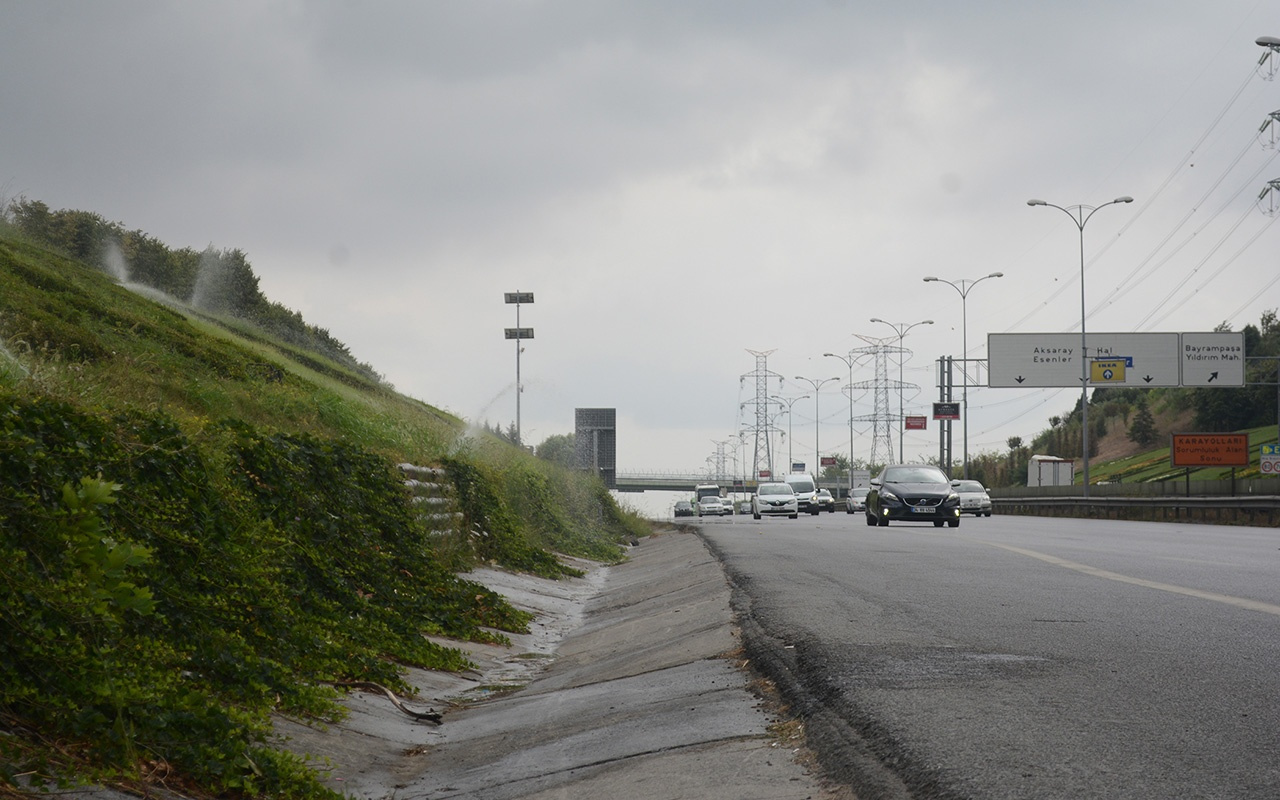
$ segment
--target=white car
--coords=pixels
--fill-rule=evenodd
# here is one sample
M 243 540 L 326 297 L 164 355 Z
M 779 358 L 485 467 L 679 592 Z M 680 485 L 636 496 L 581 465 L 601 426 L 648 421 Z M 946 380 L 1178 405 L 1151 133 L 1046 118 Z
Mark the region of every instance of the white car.
M 697 504 L 697 514 L 699 517 L 706 516 L 721 516 L 726 513 L 726 509 L 721 497 L 714 495 L 710 495 L 700 499 Z
M 992 502 L 985 488 L 980 482 L 973 480 L 953 480 L 950 485 L 959 496 L 961 513 L 968 513 L 978 516 L 985 516 L 990 517 L 992 513 Z
M 846 512 L 849 514 L 865 512 L 866 497 L 869 491 L 868 487 L 859 487 L 851 490 L 845 500 L 846 506 Z
M 795 491 L 790 484 L 783 482 L 760 483 L 753 497 L 751 510 L 754 519 L 759 520 L 764 516 L 785 515 L 792 519 L 798 518 L 798 500 Z

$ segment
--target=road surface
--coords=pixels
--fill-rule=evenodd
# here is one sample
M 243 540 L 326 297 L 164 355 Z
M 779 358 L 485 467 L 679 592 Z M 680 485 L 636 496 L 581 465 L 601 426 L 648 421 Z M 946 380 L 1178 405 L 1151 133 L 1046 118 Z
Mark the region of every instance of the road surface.
M 800 712 L 813 716 L 810 735 L 828 770 L 853 786 L 862 800 L 881 798 L 1280 798 L 1280 531 L 1273 529 L 1017 517 L 965 518 L 958 530 L 906 524 L 868 528 L 861 515 L 838 514 L 754 522 L 748 516 L 698 521 L 703 534 L 729 570 L 746 635 L 765 647 L 758 660 L 795 686 Z

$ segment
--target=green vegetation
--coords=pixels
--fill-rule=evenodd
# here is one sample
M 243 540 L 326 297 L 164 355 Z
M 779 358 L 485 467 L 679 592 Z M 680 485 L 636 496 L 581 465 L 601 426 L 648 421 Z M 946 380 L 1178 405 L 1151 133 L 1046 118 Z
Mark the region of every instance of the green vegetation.
M 88 781 L 140 786 L 153 774 L 190 795 L 329 797 L 305 761 L 271 746 L 272 715 L 333 722 L 342 716 L 334 681 L 374 681 L 410 694 L 401 674 L 406 665 L 455 671 L 468 665 L 460 651 L 431 643 L 423 634 L 501 643 L 505 632 L 523 632 L 530 618 L 464 575 L 476 563 L 492 563 L 549 577 L 576 574 L 553 555 L 558 552 L 609 561 L 622 557 L 619 542 L 647 533 L 644 521 L 620 509 L 600 483 L 483 434 L 468 437 L 462 420 L 394 392 L 327 335 L 247 291 L 248 306 L 295 322 L 263 330 L 260 316 L 229 305 L 197 311 L 177 302 L 165 305 L 124 289 L 88 259 L 100 254 L 103 231 L 122 232 L 81 211 L 55 213 L 26 202 L 14 207 L 0 231 L 0 560 L 0 796 Z M 444 532 L 413 502 L 397 463 L 440 468 L 461 516 Z M 188 251 L 171 251 L 139 233 L 124 236 L 126 254 L 149 253 L 149 274 L 179 294 L 198 280 Z M 64 231 L 41 239 L 32 219 Z

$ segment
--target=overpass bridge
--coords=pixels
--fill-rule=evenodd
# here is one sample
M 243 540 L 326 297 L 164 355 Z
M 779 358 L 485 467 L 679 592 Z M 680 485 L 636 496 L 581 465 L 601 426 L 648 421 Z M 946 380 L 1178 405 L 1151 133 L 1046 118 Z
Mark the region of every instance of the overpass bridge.
M 687 492 L 692 493 L 696 484 L 714 483 L 731 492 L 744 493 L 753 493 L 760 480 L 729 477 L 714 477 L 703 474 L 680 472 L 615 472 L 616 490 L 620 492 L 668 491 Z M 827 488 L 838 497 L 843 496 L 842 490 L 847 486 L 847 479 L 838 478 L 834 479 L 821 478 L 817 481 L 819 488 Z

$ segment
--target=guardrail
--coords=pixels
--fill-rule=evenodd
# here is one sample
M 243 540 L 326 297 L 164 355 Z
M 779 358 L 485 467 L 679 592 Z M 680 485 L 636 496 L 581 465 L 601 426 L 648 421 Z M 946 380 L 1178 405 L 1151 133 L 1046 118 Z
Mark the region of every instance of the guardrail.
M 1162 521 L 1190 521 L 1214 524 L 1235 524 L 1280 527 L 1280 479 L 1251 479 L 1233 481 L 1165 481 L 1148 483 L 1091 485 L 1089 497 L 1081 496 L 1079 486 L 1043 487 L 1015 487 L 991 490 L 993 506 L 997 513 L 1049 516 Z

